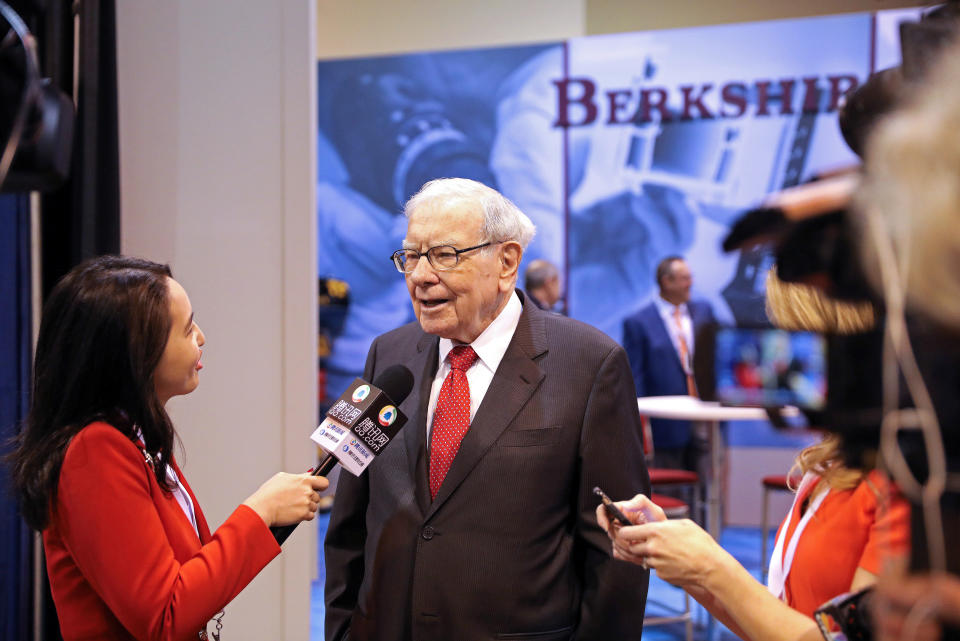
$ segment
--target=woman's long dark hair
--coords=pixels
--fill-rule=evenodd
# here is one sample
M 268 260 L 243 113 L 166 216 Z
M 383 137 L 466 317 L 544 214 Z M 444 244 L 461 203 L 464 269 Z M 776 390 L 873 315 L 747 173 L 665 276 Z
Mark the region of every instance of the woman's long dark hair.
M 156 393 L 152 376 L 165 348 L 171 325 L 168 295 L 170 267 L 140 259 L 117 256 L 101 256 L 78 265 L 58 283 L 44 306 L 34 364 L 33 390 L 30 410 L 10 458 L 13 478 L 25 520 L 33 529 L 46 529 L 56 497 L 60 471 L 69 442 L 85 425 L 102 419 L 133 440 L 139 428 L 148 452 L 159 453 L 163 460 L 171 461 L 175 430 Z M 163 466 L 157 465 L 153 471 L 160 486 L 170 490 Z

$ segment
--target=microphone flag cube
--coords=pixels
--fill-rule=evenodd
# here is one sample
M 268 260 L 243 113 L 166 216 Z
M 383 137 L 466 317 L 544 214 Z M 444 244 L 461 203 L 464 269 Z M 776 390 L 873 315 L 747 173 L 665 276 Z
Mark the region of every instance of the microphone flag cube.
M 328 411 L 324 420 L 312 434 L 311 439 L 319 446 L 336 457 L 343 467 L 356 475 L 360 474 L 395 436 L 406 422 L 406 418 L 382 390 L 360 378 L 356 378 Z

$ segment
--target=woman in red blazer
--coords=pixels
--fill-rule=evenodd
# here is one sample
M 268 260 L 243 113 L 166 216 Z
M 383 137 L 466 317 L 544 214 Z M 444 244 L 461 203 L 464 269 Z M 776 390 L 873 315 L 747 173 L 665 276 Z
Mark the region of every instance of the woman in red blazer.
M 14 482 L 27 523 L 42 531 L 50 584 L 65 641 L 76 639 L 204 639 L 206 624 L 281 550 L 268 528 L 313 519 L 325 478 L 278 473 L 253 494 L 212 534 L 172 452 L 176 434 L 164 407 L 171 397 L 192 392 L 197 387 L 204 336 L 195 322 L 189 300 L 166 266 L 126 257 L 99 257 L 76 267 L 55 287 L 43 311 L 36 354 L 31 409 L 12 457 Z

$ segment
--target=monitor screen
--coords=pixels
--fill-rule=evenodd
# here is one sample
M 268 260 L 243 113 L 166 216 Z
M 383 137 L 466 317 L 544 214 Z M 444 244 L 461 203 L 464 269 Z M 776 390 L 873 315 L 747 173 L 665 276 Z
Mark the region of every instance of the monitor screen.
M 826 401 L 827 380 L 826 373 L 826 342 L 823 336 L 810 332 L 792 332 L 784 330 L 725 327 L 716 332 L 715 355 L 716 399 L 726 405 L 773 407 L 789 405 L 810 409 L 823 409 Z

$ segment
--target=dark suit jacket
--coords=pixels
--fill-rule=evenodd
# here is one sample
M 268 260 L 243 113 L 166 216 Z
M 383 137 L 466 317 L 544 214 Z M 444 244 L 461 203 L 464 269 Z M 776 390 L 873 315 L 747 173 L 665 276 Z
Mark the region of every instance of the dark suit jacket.
M 611 559 L 609 540 L 596 523 L 594 485 L 622 500 L 650 487 L 641 449 L 639 417 L 625 352 L 596 328 L 539 309 L 527 299 L 515 333 L 435 501 L 429 500 L 425 418 L 431 385 L 438 367 L 438 337 L 424 333 L 415 322 L 376 338 L 369 354 L 364 377 L 371 381 L 382 369 L 401 362 L 413 371 L 417 384 L 400 407 L 411 421 L 362 476 L 341 475 L 326 540 L 326 639 L 368 640 L 467 641 L 504 638 L 549 641 L 573 639 L 639 639 L 641 632 L 648 576 L 640 567 Z
M 686 378 L 679 356 L 655 303 L 651 303 L 627 318 L 623 322 L 623 345 L 628 355 L 638 396 L 684 395 L 688 393 Z M 678 448 L 686 446 L 691 441 L 691 427 L 689 422 L 658 419 L 651 419 L 651 428 L 655 448 Z M 692 320 L 694 337 L 703 326 L 714 322 L 714 316 L 709 303 L 702 301 L 690 301 L 687 305 Z
M 534 295 L 528 292 L 524 292 L 526 298 L 531 302 L 537 307 L 542 310 L 545 310 L 549 309 L 547 305 L 541 301 Z

